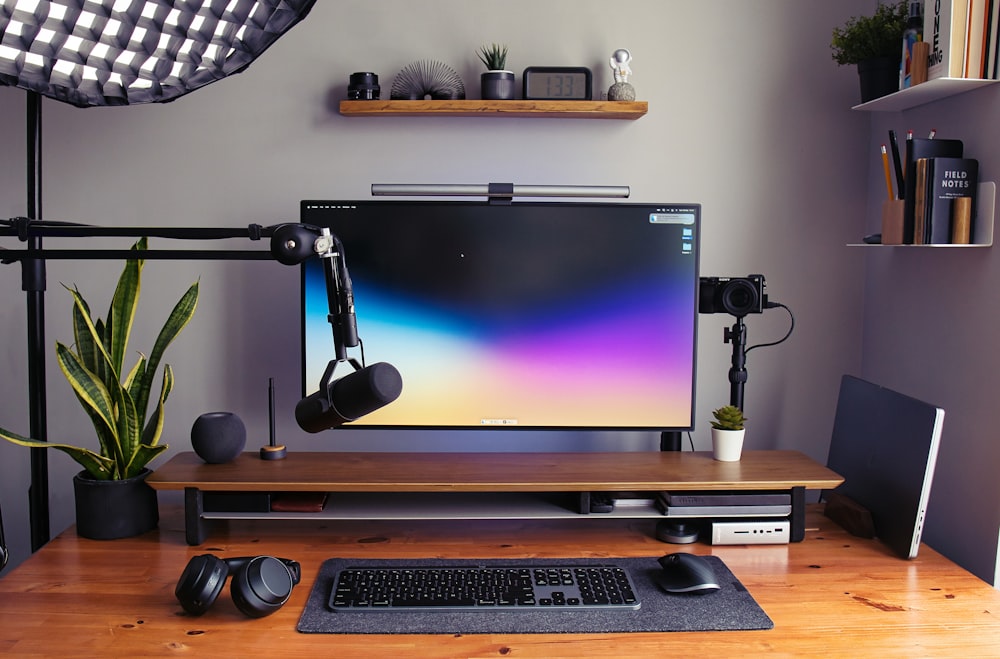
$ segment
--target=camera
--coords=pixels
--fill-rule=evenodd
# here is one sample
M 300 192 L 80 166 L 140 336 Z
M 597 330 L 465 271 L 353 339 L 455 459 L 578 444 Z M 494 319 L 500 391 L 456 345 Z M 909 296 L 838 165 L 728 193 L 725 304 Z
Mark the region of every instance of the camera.
M 716 277 L 701 277 L 699 289 L 699 314 L 728 313 L 738 318 L 751 313 L 762 313 L 767 304 L 765 276 L 758 274 L 753 274 L 740 278 Z

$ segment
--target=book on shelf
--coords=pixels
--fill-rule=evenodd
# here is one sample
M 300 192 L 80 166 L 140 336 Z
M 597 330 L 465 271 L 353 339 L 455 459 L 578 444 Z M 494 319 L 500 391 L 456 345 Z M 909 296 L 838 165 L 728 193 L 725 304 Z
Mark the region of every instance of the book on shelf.
M 947 139 L 913 138 L 906 140 L 904 172 L 905 187 L 903 223 L 903 244 L 914 244 L 916 240 L 915 230 L 916 216 L 915 212 L 917 192 L 918 188 L 926 194 L 926 186 L 922 187 L 918 183 L 916 169 L 917 161 L 923 158 L 951 157 L 958 158 L 964 157 L 962 140 Z
M 965 42 L 964 65 L 964 78 L 985 78 L 987 71 L 987 51 L 989 36 L 989 27 L 992 10 L 992 0 L 969 0 Z
M 976 159 L 966 158 L 924 158 L 925 182 L 922 228 L 922 244 L 967 244 L 971 241 L 972 226 L 975 218 L 979 163 Z
M 965 51 L 967 27 L 970 0 L 942 0 L 926 3 L 924 13 L 924 40 L 930 43 L 930 52 L 928 60 L 928 80 L 944 77 L 954 77 L 959 78 L 964 76 Z
M 1000 0 L 992 0 L 988 30 L 986 60 L 986 79 L 998 79 L 1000 60 Z

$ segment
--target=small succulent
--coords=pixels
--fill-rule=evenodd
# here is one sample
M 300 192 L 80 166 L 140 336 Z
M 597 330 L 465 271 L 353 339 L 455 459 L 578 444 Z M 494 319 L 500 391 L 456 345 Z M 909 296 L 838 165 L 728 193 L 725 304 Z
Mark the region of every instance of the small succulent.
M 477 53 L 479 58 L 488 70 L 505 70 L 508 49 L 506 45 L 501 45 L 494 43 L 489 46 L 482 46 Z
M 741 409 L 732 405 L 728 405 L 719 408 L 713 411 L 713 415 L 715 419 L 711 424 L 713 428 L 724 430 L 741 430 L 745 428 L 745 418 Z

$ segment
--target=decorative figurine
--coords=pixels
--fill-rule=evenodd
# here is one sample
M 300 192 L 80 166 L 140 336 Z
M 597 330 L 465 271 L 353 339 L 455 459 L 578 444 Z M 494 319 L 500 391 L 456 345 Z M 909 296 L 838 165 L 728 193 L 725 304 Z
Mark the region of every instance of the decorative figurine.
M 609 88 L 608 95 L 608 99 L 614 101 L 634 101 L 636 97 L 634 88 L 628 81 L 628 76 L 632 74 L 629 64 L 632 58 L 630 52 L 626 49 L 617 49 L 610 57 L 610 65 L 613 72 L 615 83 Z

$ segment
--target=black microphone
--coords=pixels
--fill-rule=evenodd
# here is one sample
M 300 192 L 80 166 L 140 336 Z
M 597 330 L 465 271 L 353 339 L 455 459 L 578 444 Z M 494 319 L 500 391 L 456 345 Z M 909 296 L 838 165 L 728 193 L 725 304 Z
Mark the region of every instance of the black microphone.
M 353 372 L 325 386 L 321 385 L 320 390 L 299 401 L 295 409 L 295 419 L 303 430 L 313 433 L 336 427 L 355 420 L 396 400 L 402 391 L 402 379 L 397 369 L 389 363 L 379 362 Z

